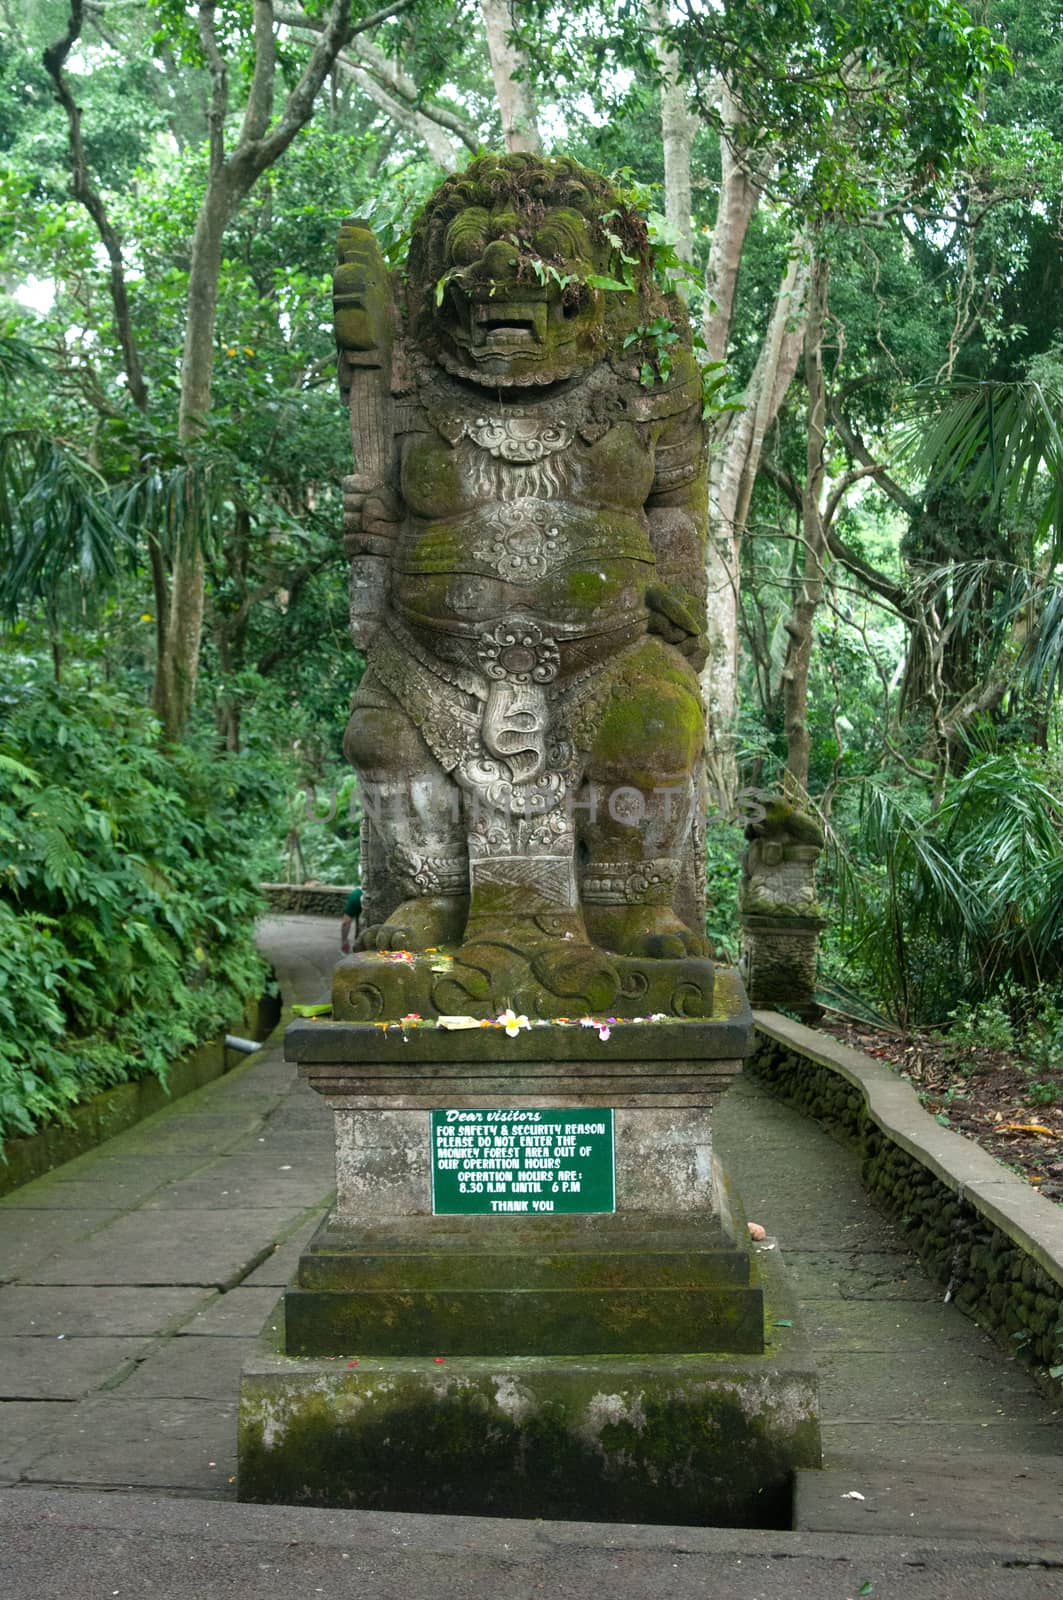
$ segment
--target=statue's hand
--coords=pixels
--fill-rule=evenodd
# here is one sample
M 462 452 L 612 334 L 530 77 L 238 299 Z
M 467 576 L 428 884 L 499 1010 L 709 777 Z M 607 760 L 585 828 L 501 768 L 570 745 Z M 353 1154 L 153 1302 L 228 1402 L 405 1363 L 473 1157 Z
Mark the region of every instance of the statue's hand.
M 352 557 L 367 549 L 379 551 L 382 542 L 391 543 L 402 520 L 402 508 L 396 493 L 387 485 L 369 482 L 358 474 L 345 477 L 343 500 L 344 515 L 343 522 L 345 550 Z
M 372 354 L 384 366 L 394 337 L 396 316 L 389 272 L 378 243 L 370 228 L 359 219 L 347 218 L 342 225 L 337 244 L 337 266 L 334 273 L 334 319 L 337 343 L 341 349 Z
M 658 635 L 684 655 L 699 672 L 708 656 L 708 641 L 704 630 L 687 607 L 670 591 L 661 586 L 655 585 L 648 588 L 645 596 L 649 614 L 647 627 L 650 633 Z

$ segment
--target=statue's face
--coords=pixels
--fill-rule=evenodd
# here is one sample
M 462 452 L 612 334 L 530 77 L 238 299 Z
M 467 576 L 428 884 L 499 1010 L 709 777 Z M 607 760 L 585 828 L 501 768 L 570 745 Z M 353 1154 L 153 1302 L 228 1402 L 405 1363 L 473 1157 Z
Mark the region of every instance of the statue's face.
M 436 318 L 443 362 L 463 375 L 488 386 L 551 382 L 571 376 L 600 360 L 602 351 L 603 293 L 585 283 L 588 274 L 609 272 L 609 246 L 592 238 L 592 226 L 580 212 L 564 205 L 541 204 L 534 213 L 518 212 L 510 200 L 501 200 L 490 209 L 472 205 L 451 219 L 444 237 L 444 287 Z

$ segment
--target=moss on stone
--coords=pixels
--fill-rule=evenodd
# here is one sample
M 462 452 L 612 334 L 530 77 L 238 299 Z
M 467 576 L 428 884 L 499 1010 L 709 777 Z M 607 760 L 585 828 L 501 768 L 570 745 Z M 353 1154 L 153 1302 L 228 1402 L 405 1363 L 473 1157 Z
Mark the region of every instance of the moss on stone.
M 379 1356 L 476 1356 L 589 1355 L 697 1351 L 759 1352 L 763 1347 L 764 1312 L 759 1287 L 729 1283 L 719 1287 L 637 1287 L 431 1290 L 406 1288 L 361 1290 L 289 1289 L 286 1296 L 287 1353 L 302 1356 L 338 1356 L 352 1349 Z
M 397 1363 L 324 1374 L 314 1386 L 248 1375 L 240 1404 L 240 1499 L 395 1510 L 719 1525 L 788 1526 L 790 1476 L 796 1467 L 820 1464 L 814 1381 L 799 1373 L 708 1371 L 703 1358 L 665 1362 L 659 1370 L 632 1363 L 624 1370 L 603 1362 L 529 1364 L 512 1359 L 490 1371 L 482 1361 L 440 1374 Z

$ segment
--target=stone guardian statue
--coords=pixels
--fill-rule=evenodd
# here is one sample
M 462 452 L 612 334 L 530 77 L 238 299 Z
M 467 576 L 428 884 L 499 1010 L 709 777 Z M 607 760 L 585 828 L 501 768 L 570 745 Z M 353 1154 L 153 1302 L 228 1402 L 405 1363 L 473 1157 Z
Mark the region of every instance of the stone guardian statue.
M 700 377 L 680 304 L 654 286 L 645 223 L 602 177 L 566 158 L 485 155 L 443 183 L 415 222 L 405 278 L 391 278 L 371 230 L 350 219 L 340 233 L 334 302 L 342 391 L 349 405 L 357 473 L 345 480 L 345 546 L 350 557 L 352 636 L 368 657 L 344 741 L 364 796 L 363 877 L 367 897 L 359 952 L 336 972 L 335 1014 L 359 1019 L 458 1012 L 486 1018 L 507 1007 L 540 1016 L 710 1014 L 713 972 L 703 931 L 700 795 L 704 716 L 696 673 L 704 659 L 705 450 Z

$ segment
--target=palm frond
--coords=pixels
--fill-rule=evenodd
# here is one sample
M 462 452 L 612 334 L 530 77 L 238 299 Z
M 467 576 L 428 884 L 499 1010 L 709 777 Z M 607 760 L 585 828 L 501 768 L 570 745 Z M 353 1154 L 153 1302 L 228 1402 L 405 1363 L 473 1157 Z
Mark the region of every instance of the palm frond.
M 123 557 L 131 557 L 135 545 L 113 514 L 108 483 L 81 457 L 54 437 L 32 430 L 10 430 L 0 434 L 0 611 L 11 618 L 23 605 L 52 597 L 72 571 L 84 588 L 106 583 L 116 576 Z
M 233 492 L 234 464 L 225 456 L 204 454 L 166 467 L 156 465 L 114 494 L 114 512 L 122 527 L 130 533 L 150 533 L 169 557 L 180 543 L 197 542 L 208 554 L 216 540 L 221 510 Z
M 44 372 L 46 368 L 33 345 L 18 335 L 0 332 L 0 382 L 11 386 L 22 379 Z
M 1039 585 L 1031 599 L 1036 625 L 1031 628 L 1022 664 L 1026 685 L 1030 691 L 1051 698 L 1063 685 L 1063 585 L 1054 581 L 1047 581 Z
M 1033 379 L 1013 383 L 961 381 L 946 389 L 927 386 L 917 392 L 913 418 L 901 435 L 901 449 L 927 478 L 927 495 L 945 487 L 957 487 L 969 501 L 984 501 L 988 512 L 1015 518 L 1027 513 L 1035 514 L 1037 539 L 1051 542 L 1054 560 L 1063 552 L 1063 393 Z
M 903 802 L 879 779 L 865 781 L 860 798 L 858 825 L 850 851 L 837 850 L 837 896 L 843 947 L 871 979 L 876 997 L 899 1022 L 942 1022 L 958 1001 L 983 997 L 1006 977 L 1031 987 L 1063 973 L 1063 800 L 1034 761 L 1012 750 L 981 755 L 948 784 L 941 806 L 922 814 Z
M 957 562 L 923 571 L 912 582 L 912 595 L 917 604 L 948 612 L 958 636 L 970 629 L 977 632 L 984 644 L 983 668 L 1006 675 L 1011 685 L 1027 694 L 1050 698 L 1063 687 L 1063 584 L 1029 566 L 990 559 L 966 563 Z

